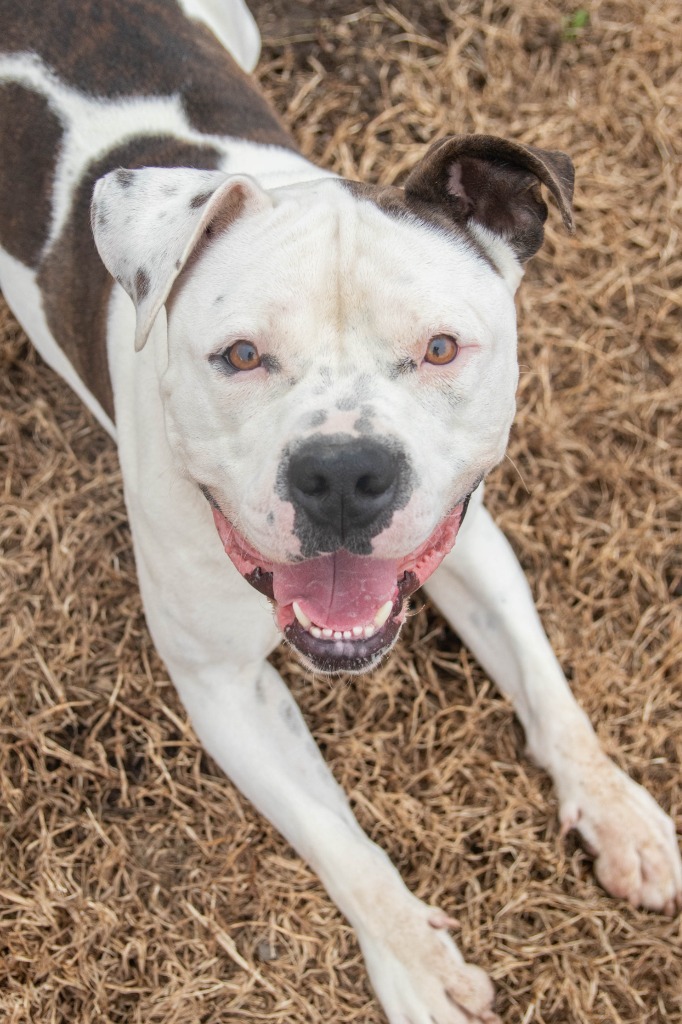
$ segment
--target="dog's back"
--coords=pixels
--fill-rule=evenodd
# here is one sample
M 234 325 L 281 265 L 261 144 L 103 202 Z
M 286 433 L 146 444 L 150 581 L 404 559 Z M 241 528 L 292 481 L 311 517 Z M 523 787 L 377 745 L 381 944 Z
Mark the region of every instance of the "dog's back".
M 0 267 L 0 286 L 11 308 L 47 362 L 64 377 L 111 433 L 113 429 L 113 401 L 106 354 L 106 309 L 112 281 L 97 254 L 90 229 L 89 210 L 94 182 L 113 167 L 176 166 L 224 169 L 229 159 L 225 140 L 233 137 L 293 149 L 293 142 L 237 62 L 250 70 L 258 56 L 259 36 L 252 18 L 241 0 L 215 5 L 212 0 L 154 1 L 143 5 L 130 0 L 104 5 L 94 0 L 84 0 L 77 8 L 31 0 L 19 6 L 10 0 L 0 0 Z

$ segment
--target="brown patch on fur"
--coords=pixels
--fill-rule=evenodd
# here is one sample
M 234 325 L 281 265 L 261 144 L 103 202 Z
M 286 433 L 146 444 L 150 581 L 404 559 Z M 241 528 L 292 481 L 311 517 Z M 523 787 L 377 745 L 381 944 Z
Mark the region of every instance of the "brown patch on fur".
M 472 220 L 505 239 L 523 263 L 542 246 L 547 209 L 540 190 L 540 182 L 548 188 L 559 206 L 565 226 L 573 231 L 571 206 L 574 180 L 572 161 L 562 152 L 544 150 L 488 135 L 450 136 L 435 143 L 412 171 L 405 182 L 406 197 L 441 209 L 448 218 L 459 224 Z
M 48 252 L 39 269 L 38 282 L 43 293 L 44 308 L 50 330 L 82 379 L 113 420 L 114 416 L 113 398 L 108 370 L 106 347 L 106 324 L 108 300 L 113 281 L 98 255 L 90 227 L 90 205 L 94 184 L 98 178 L 120 165 L 133 168 L 148 166 L 217 168 L 221 155 L 212 148 L 184 143 L 170 136 L 136 138 L 114 149 L 88 167 L 76 190 L 69 218 L 59 238 Z M 147 275 L 141 268 L 136 277 L 136 287 L 144 286 Z
M 8 253 L 32 269 L 36 266 L 48 237 L 51 211 L 51 189 L 63 130 L 60 122 L 43 96 L 20 84 L 11 82 L 0 85 L 0 138 L 4 139 L 0 163 L 0 241 Z
M 34 52 L 63 80 L 87 94 L 111 98 L 135 96 L 179 96 L 191 124 L 201 132 L 225 135 L 296 149 L 295 144 L 250 78 L 237 65 L 210 30 L 201 23 L 186 17 L 178 5 L 170 0 L 122 0 L 104 4 L 99 0 L 84 0 L 76 7 L 46 3 L 42 0 L 26 0 L 14 16 L 0 16 L 0 36 L 4 52 Z

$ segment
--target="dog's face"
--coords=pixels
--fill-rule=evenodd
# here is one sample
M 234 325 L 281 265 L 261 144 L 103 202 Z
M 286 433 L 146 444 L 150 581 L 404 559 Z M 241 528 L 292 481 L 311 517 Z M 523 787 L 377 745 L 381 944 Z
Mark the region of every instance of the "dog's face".
M 517 375 L 514 294 L 529 243 L 537 248 L 537 221 L 545 218 L 534 174 L 523 168 L 522 215 L 496 210 L 507 230 L 494 233 L 483 218 L 458 217 L 429 199 L 415 171 L 416 190 L 368 189 L 331 178 L 266 192 L 249 179 L 191 171 L 114 172 L 97 189 L 92 222 L 103 259 L 137 302 L 139 346 L 164 301 L 168 311 L 168 363 L 160 383 L 169 442 L 181 469 L 207 496 L 224 548 L 244 577 L 274 601 L 279 628 L 309 664 L 321 671 L 365 671 L 391 647 L 404 619 L 406 597 L 431 574 L 454 543 L 472 489 L 503 456 L 513 416 Z M 447 161 L 446 195 L 463 209 L 471 200 L 466 157 Z M 132 204 L 145 215 L 145 239 L 122 234 L 121 220 Z M 528 189 L 532 186 L 530 230 L 518 226 L 529 211 Z

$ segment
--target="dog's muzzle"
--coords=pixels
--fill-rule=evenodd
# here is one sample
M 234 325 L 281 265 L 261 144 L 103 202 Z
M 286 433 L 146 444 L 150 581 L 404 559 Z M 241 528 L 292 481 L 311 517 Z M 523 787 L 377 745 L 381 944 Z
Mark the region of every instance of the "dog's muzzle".
M 294 532 L 300 543 L 303 556 L 309 558 L 343 548 L 354 554 L 370 555 L 372 550 L 371 540 L 389 527 L 394 512 L 407 504 L 412 490 L 412 476 L 406 456 L 398 444 L 372 439 L 334 435 L 308 439 L 285 455 L 279 475 L 281 497 L 292 504 L 295 513 Z
M 253 548 L 225 517 L 207 489 L 202 488 L 213 508 L 214 520 L 225 550 L 238 570 L 250 584 L 274 602 L 276 623 L 286 639 L 310 668 L 330 674 L 342 672 L 361 673 L 370 670 L 392 646 L 405 619 L 408 598 L 434 571 L 453 546 L 466 512 L 469 496 L 459 502 L 421 545 L 403 558 L 385 559 L 353 553 L 341 546 L 329 553 L 288 563 L 273 563 Z

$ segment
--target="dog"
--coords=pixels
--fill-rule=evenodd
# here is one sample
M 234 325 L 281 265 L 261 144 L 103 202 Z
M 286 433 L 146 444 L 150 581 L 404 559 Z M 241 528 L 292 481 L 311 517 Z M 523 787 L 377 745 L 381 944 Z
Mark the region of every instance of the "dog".
M 247 76 L 258 56 L 258 31 L 242 0 L 117 0 L 116 4 L 27 2 L 0 6 L 0 288 L 43 358 L 70 384 L 118 444 L 139 577 L 149 628 L 202 743 L 231 779 L 311 865 L 356 932 L 374 989 L 391 1024 L 494 1022 L 493 989 L 483 970 L 466 963 L 448 932 L 452 919 L 410 894 L 386 855 L 364 834 L 319 753 L 284 682 L 266 658 L 282 636 L 310 669 L 327 674 L 368 672 L 389 653 L 403 623 L 411 594 L 421 585 L 514 705 L 534 759 L 548 771 L 557 787 L 562 833 L 575 828 L 594 855 L 597 876 L 609 894 L 669 915 L 682 908 L 682 865 L 672 822 L 650 796 L 608 760 L 583 712 L 577 706 L 539 622 L 523 572 L 483 504 L 483 478 L 503 457 L 514 413 L 517 376 L 514 298 L 525 264 L 541 246 L 547 209 L 540 188 L 550 192 L 569 231 L 574 173 L 568 156 L 488 136 L 452 136 L 434 142 L 400 187 L 378 187 L 339 179 L 306 161 Z

